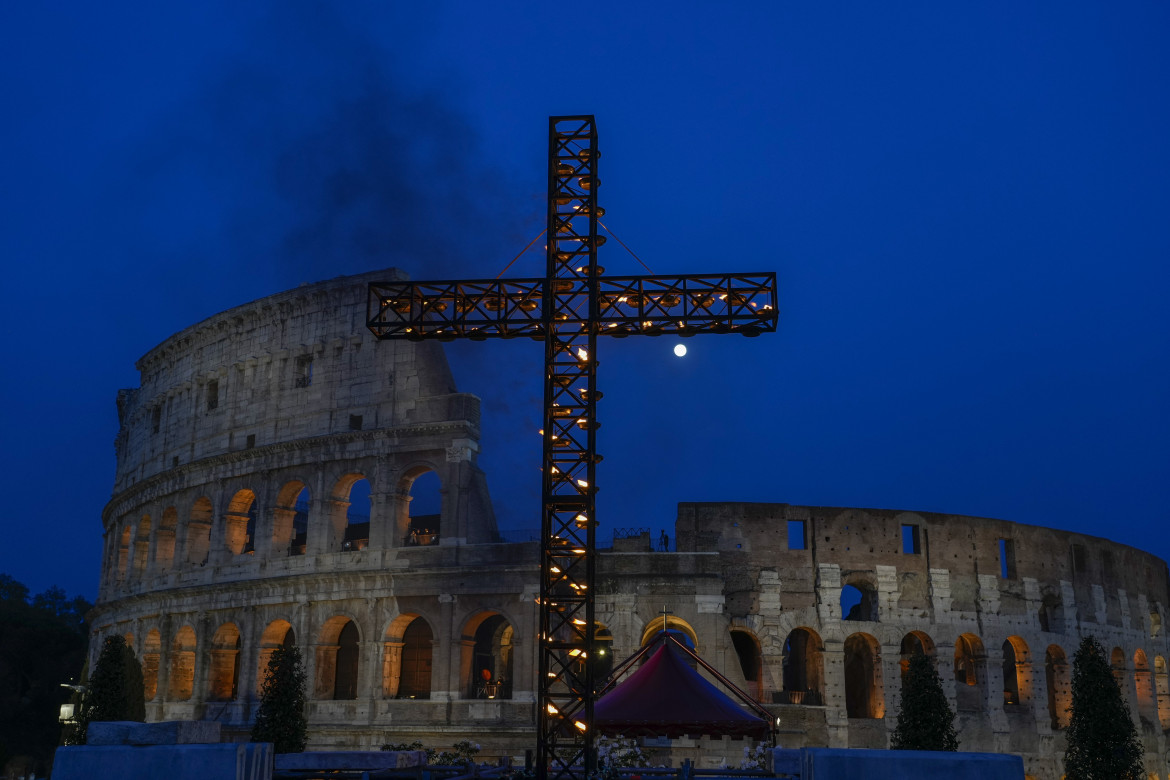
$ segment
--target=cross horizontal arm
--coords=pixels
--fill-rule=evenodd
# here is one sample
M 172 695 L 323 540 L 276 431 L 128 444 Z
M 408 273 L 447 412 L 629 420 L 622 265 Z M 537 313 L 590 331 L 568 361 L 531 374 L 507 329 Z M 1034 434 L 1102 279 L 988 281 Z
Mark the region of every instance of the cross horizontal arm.
M 552 280 L 549 291 L 560 331 L 593 329 L 600 335 L 686 335 L 738 332 L 748 336 L 775 330 L 777 321 L 775 273 L 707 275 L 606 277 Z M 368 326 L 378 338 L 411 340 L 529 336 L 540 340 L 546 335 L 543 314 L 546 279 L 518 279 L 371 284 L 368 305 Z
M 374 283 L 370 285 L 367 306 L 367 325 L 377 338 L 419 340 L 426 338 L 449 340 L 459 337 L 478 338 L 529 336 L 543 339 L 542 301 L 545 279 L 533 279 Z

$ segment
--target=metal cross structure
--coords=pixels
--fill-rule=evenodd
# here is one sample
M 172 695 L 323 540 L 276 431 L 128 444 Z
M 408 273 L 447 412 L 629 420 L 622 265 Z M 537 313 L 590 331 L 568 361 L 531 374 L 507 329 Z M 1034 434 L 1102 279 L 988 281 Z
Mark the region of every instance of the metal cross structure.
M 369 285 L 368 327 L 378 339 L 439 340 L 527 337 L 544 342 L 545 353 L 539 625 L 537 777 L 584 779 L 594 768 L 593 706 L 598 683 L 594 678 L 595 629 L 594 588 L 597 556 L 595 519 L 597 415 L 596 344 L 598 336 L 673 335 L 684 337 L 708 333 L 737 333 L 751 337 L 777 328 L 775 273 L 607 277 L 597 261 L 597 248 L 606 241 L 598 232 L 599 149 L 593 116 L 549 117 L 549 131 L 546 275 L 542 278 L 378 283 Z

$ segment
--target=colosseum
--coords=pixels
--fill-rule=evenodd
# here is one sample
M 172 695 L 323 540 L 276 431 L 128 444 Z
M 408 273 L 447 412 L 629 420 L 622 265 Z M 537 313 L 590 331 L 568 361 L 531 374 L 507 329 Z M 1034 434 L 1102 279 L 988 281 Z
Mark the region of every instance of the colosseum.
M 390 270 L 307 285 L 220 313 L 172 336 L 139 359 L 140 387 L 118 393 L 117 470 L 112 498 L 103 513 L 105 543 L 99 599 L 91 618 L 95 639 L 124 634 L 145 666 L 148 720 L 211 719 L 242 739 L 254 714 L 263 670 L 274 646 L 295 642 L 306 658 L 311 747 L 363 748 L 416 739 L 440 748 L 470 735 L 484 744 L 484 755 L 520 754 L 533 743 L 538 574 L 536 542 L 505 540 L 498 531 L 485 477 L 477 467 L 480 400 L 456 389 L 441 345 L 375 341 L 364 327 L 367 283 L 406 278 Z M 775 714 L 782 746 L 887 747 L 896 719 L 902 670 L 910 653 L 921 650 L 936 660 L 964 749 L 1018 753 L 1032 778 L 1061 778 L 1072 657 L 1081 636 L 1092 633 L 1108 648 L 1143 743 L 1149 775 L 1166 778 L 1170 700 L 1165 623 L 1170 585 L 1164 560 L 1096 537 L 989 519 L 918 512 L 728 502 L 679 504 L 672 550 L 642 531 L 615 538 L 600 558 L 597 603 L 603 667 L 636 651 L 666 619 L 710 662 Z

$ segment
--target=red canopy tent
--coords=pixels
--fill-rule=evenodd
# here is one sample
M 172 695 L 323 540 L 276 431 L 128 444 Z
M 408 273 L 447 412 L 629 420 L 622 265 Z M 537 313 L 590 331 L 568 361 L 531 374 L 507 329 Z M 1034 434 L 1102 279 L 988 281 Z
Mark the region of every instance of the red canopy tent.
M 638 670 L 596 701 L 594 708 L 594 726 L 600 734 L 608 736 L 663 736 L 673 738 L 688 736 L 728 736 L 767 739 L 771 733 L 771 715 L 668 632 L 661 632 L 655 640 L 621 665 L 614 677 L 653 649 L 653 654 Z M 688 659 L 694 659 L 760 715 L 751 714 L 693 669 Z

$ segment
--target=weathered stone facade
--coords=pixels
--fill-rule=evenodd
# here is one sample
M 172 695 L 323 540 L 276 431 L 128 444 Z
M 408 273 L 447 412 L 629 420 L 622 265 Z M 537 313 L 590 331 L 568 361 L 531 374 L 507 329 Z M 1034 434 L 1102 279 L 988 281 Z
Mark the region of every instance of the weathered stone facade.
M 93 619 L 95 636 L 126 634 L 145 665 L 149 720 L 208 719 L 243 733 L 254 713 L 264 665 L 273 646 L 295 641 L 306 657 L 312 747 L 362 748 L 419 738 L 440 748 L 470 735 L 495 754 L 531 747 L 534 721 L 537 548 L 500 539 L 483 475 L 478 469 L 479 399 L 456 391 L 442 351 L 434 343 L 375 342 L 364 329 L 366 283 L 401 276 L 392 270 L 309 285 L 229 310 L 174 335 L 139 360 L 141 388 L 119 393 L 118 464 L 113 497 L 103 515 L 105 542 L 101 588 Z M 665 621 L 690 637 L 701 654 L 776 714 L 784 746 L 886 747 L 896 720 L 902 657 L 918 648 L 935 657 L 959 720 L 962 749 L 1020 753 L 1034 778 L 1060 778 L 1072 656 L 1082 635 L 1092 633 L 1110 650 L 1147 750 L 1148 770 L 1165 778 L 1170 707 L 1163 625 L 1170 600 L 1166 563 L 1152 555 L 1098 538 L 982 518 L 895 511 L 725 503 L 679 505 L 674 552 L 657 550 L 648 535 L 616 540 L 599 565 L 598 616 L 612 640 L 608 658 L 629 655 Z M 441 508 L 437 518 L 411 515 L 412 487 L 428 471 L 439 475 Z M 370 487 L 368 515 L 350 502 L 362 480 Z M 854 588 L 861 601 L 843 617 L 842 591 Z

